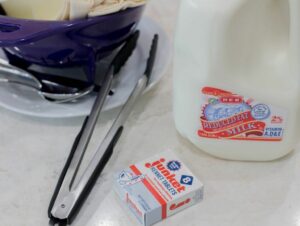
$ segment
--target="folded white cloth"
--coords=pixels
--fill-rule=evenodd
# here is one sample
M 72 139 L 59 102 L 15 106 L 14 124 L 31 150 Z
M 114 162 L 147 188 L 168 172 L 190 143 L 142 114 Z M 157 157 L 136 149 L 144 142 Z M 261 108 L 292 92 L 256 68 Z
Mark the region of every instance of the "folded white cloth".
M 52 20 L 68 20 L 89 17 L 104 15 L 116 12 L 120 10 L 125 9 L 131 7 L 136 7 L 145 4 L 149 0 L 52 0 L 51 4 L 46 4 L 44 0 L 0 0 L 0 2 L 8 14 L 8 15 L 16 17 L 41 20 L 41 19 Z
M 129 8 L 140 6 L 145 4 L 147 2 L 144 0 L 104 0 L 103 3 L 96 5 L 96 7 L 93 7 L 91 11 L 89 11 L 88 16 L 92 17 L 93 16 L 98 16 L 116 12 L 124 9 Z
M 72 19 L 83 18 L 87 16 L 91 17 L 109 14 L 112 13 L 128 8 L 130 8 L 140 6 L 145 4 L 147 0 L 69 0 L 69 18 L 67 19 Z

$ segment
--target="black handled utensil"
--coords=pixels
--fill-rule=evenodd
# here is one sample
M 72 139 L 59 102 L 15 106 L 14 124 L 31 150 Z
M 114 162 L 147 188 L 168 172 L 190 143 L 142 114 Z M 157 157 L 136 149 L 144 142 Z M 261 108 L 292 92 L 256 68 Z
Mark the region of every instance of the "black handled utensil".
M 80 196 L 84 193 L 82 191 L 70 200 L 65 200 L 74 188 L 73 183 L 76 177 L 86 150 L 94 130 L 98 118 L 111 88 L 113 79 L 132 54 L 136 46 L 139 35 L 139 30 L 130 37 L 118 53 L 109 68 L 108 72 L 105 77 L 103 85 L 97 96 L 89 116 L 85 120 L 82 127 L 73 144 L 71 152 L 59 179 L 49 206 L 48 214 L 51 220 L 60 222 L 65 221 L 70 223 L 75 209 L 80 208 Z
M 151 74 L 155 59 L 158 42 L 158 34 L 154 37 L 145 73 L 139 80 L 136 85 L 130 96 L 117 117 L 112 126 L 99 147 L 97 151 L 77 183 L 74 183 L 77 173 L 94 129 L 96 121 L 100 113 L 106 97 L 108 95 L 114 75 L 119 72 L 122 67 L 129 57 L 128 52 L 132 53 L 140 33 L 135 33 L 123 48 L 113 62 L 106 79 L 105 83 L 96 100 L 91 114 L 85 121 L 80 132 L 75 140 L 73 147 L 58 182 L 48 209 L 48 213 L 50 220 L 50 224 L 55 225 L 64 225 L 71 224 L 100 174 L 112 155 L 114 147 L 122 133 L 124 124 L 128 117 L 135 103 L 147 86 Z

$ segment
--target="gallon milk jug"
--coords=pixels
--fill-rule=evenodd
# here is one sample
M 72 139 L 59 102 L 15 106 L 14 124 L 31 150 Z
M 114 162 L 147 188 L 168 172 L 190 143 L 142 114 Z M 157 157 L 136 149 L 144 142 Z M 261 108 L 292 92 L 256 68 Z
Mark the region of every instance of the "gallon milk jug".
M 182 0 L 181 4 L 175 43 L 174 80 L 174 113 L 176 126 L 179 132 L 202 150 L 210 154 L 224 159 L 254 161 L 267 161 L 277 159 L 284 156 L 293 150 L 300 138 L 298 129 L 300 116 L 299 110 L 300 50 L 300 0 Z

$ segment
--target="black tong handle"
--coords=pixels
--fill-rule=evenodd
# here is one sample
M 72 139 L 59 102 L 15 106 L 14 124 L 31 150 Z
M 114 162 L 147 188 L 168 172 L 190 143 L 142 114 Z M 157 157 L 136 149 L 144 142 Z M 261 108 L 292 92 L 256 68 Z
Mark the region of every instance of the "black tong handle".
M 137 31 L 133 34 L 132 34 L 128 40 L 121 49 L 118 53 L 116 57 L 113 59 L 112 63 L 113 71 L 114 75 L 115 75 L 119 73 L 121 69 L 127 61 L 128 59 L 132 54 L 136 46 L 140 35 L 140 31 Z
M 147 77 L 149 81 L 150 77 L 152 74 L 153 69 L 156 58 L 158 46 L 159 39 L 159 35 L 157 34 L 155 34 L 153 39 L 151 48 L 149 56 L 147 63 L 146 69 L 144 74 L 147 76 Z
M 123 131 L 123 127 L 119 128 L 111 142 L 108 148 L 105 152 L 102 158 L 99 162 L 92 176 L 89 180 L 82 194 L 77 201 L 75 206 L 68 219 L 63 220 L 57 219 L 52 216 L 51 211 L 58 195 L 66 174 L 71 163 L 84 128 L 89 117 L 86 117 L 82 128 L 76 138 L 66 163 L 60 176 L 53 195 L 50 202 L 48 210 L 48 216 L 53 225 L 57 224 L 64 225 L 71 224 L 77 215 L 85 201 L 89 195 L 97 180 L 99 176 L 109 161 L 113 153 L 114 148 L 120 138 Z
M 86 117 L 80 131 L 76 137 L 74 142 L 70 153 L 64 166 L 58 181 L 51 199 L 48 209 L 48 217 L 55 222 L 58 220 L 56 219 L 54 219 L 51 213 L 51 211 L 54 206 L 55 202 L 57 198 L 61 187 L 65 178 L 67 172 L 70 166 L 75 153 L 79 142 L 83 132 L 86 126 L 89 117 Z
M 109 146 L 103 155 L 91 177 L 89 179 L 83 191 L 77 201 L 68 219 L 67 220 L 68 224 L 71 224 L 79 212 L 82 206 L 92 190 L 98 178 L 102 172 L 109 161 L 113 153 L 114 148 L 122 134 L 123 130 L 123 127 L 120 127 L 118 131 L 116 133 Z

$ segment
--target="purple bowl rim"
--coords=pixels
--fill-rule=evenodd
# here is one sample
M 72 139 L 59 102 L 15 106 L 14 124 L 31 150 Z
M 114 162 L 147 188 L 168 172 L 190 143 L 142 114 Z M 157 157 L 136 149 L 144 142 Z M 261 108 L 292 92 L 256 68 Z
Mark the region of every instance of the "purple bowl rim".
M 7 22 L 15 24 L 24 25 L 26 24 L 26 26 L 35 24 L 41 26 L 46 26 L 48 28 L 35 34 L 29 34 L 25 37 L 23 37 L 18 40 L 13 41 L 5 40 L 1 41 L 1 48 L 8 48 L 12 46 L 18 46 L 26 44 L 29 42 L 34 42 L 43 38 L 55 32 L 59 33 L 62 32 L 67 32 L 75 28 L 83 25 L 87 26 L 117 16 L 121 16 L 129 13 L 133 11 L 139 11 L 144 9 L 145 5 L 141 5 L 136 7 L 124 9 L 117 12 L 105 15 L 98 16 L 85 18 L 81 19 L 77 19 L 66 21 L 61 21 L 37 20 L 23 19 L 5 16 L 0 16 L 0 19 L 5 18 Z

